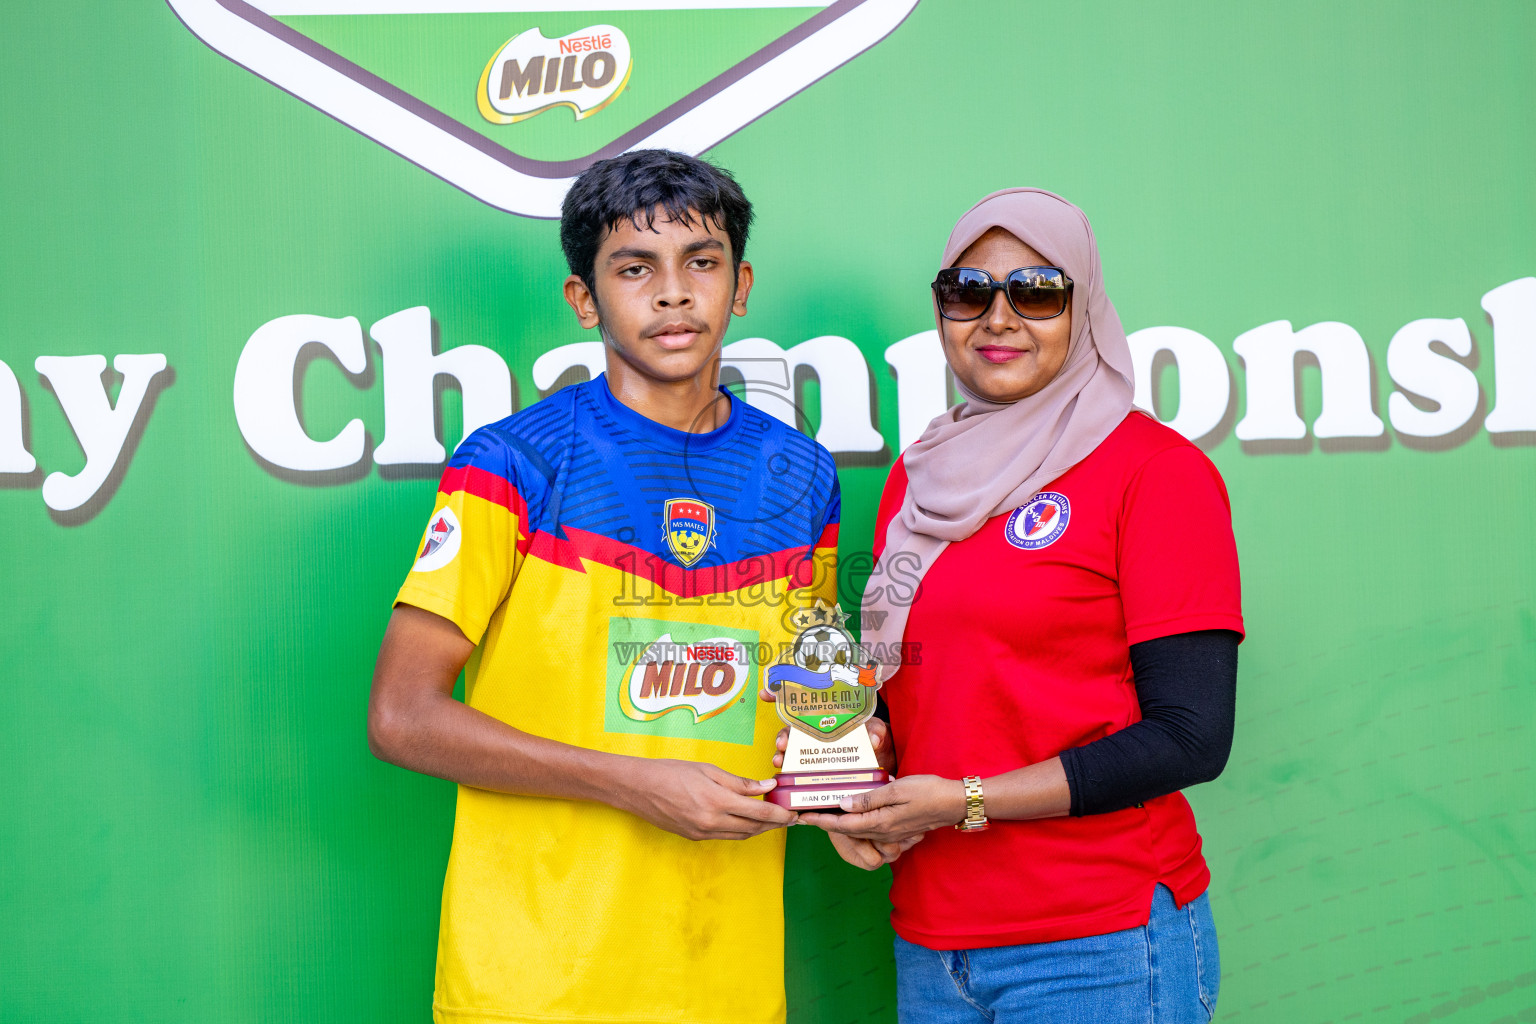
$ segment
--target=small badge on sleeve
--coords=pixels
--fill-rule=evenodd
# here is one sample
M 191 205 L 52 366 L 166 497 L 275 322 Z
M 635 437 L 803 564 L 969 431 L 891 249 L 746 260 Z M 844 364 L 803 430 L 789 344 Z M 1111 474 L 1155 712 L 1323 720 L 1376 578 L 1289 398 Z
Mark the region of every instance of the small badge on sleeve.
M 461 531 L 460 526 L 452 510 L 446 506 L 433 513 L 428 526 L 423 546 L 413 567 L 413 572 L 429 572 L 446 566 L 457 556 L 461 541 Z
M 1061 537 L 1067 528 L 1070 520 L 1070 503 L 1065 496 L 1057 492 L 1043 491 L 1009 514 L 1005 527 L 1005 536 L 1009 543 L 1024 550 L 1034 550 L 1049 546 Z

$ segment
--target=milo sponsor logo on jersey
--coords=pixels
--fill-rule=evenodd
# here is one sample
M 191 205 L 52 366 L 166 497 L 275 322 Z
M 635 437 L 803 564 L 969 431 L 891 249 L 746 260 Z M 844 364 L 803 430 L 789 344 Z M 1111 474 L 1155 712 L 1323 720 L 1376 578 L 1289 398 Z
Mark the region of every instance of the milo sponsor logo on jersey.
M 609 619 L 607 673 L 609 692 L 605 713 L 605 730 L 752 744 L 755 725 L 758 633 L 713 625 L 617 616 Z
M 646 647 L 629 670 L 624 684 L 619 691 L 620 705 L 626 717 L 639 721 L 652 721 L 674 711 L 690 710 L 695 723 L 715 717 L 728 708 L 744 687 L 751 668 L 749 657 L 744 646 L 729 638 L 711 637 L 697 643 L 684 644 L 677 641 L 668 633 Z

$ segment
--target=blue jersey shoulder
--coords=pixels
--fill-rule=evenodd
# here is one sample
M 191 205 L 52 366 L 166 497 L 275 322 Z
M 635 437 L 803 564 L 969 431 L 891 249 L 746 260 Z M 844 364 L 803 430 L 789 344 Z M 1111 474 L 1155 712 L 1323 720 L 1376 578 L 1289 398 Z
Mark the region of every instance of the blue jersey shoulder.
M 575 412 L 578 386 L 565 388 L 503 419 L 478 428 L 462 441 L 449 461 L 449 467 L 470 466 L 501 476 L 512 483 L 526 503 L 531 527 L 535 528 L 542 520 L 558 475 L 558 467 L 564 463 L 577 437 Z
M 694 450 L 663 441 L 678 432 L 663 429 L 636 434 L 616 421 L 605 383 L 599 379 L 568 387 L 504 419 L 475 430 L 457 449 L 449 465 L 471 465 L 511 480 L 527 504 L 530 528 L 560 533 L 565 524 L 649 547 L 661 543 L 659 516 L 665 500 L 691 496 L 709 503 L 721 512 L 721 541 L 731 548 L 751 552 L 775 551 L 814 543 L 824 529 L 840 520 L 840 494 L 834 457 L 815 440 L 736 398 L 733 428 L 724 442 Z
M 778 485 L 768 493 L 794 494 L 810 520 L 818 520 L 821 527 L 840 523 L 840 488 L 835 459 L 830 451 L 812 438 L 759 409 L 742 403 L 744 436 L 758 439 L 763 458 L 759 468 Z

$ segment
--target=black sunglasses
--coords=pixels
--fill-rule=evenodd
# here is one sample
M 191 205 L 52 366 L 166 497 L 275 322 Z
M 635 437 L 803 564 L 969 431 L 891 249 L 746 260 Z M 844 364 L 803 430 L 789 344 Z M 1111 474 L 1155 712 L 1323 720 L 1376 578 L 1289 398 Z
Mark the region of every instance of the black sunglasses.
M 941 269 L 932 285 L 940 313 L 945 319 L 962 322 L 978 319 L 990 308 L 996 291 L 1003 290 L 1012 309 L 1023 318 L 1037 320 L 1050 319 L 1065 312 L 1073 284 L 1061 268 L 1045 266 L 1015 268 L 999 283 L 985 270 L 961 267 Z

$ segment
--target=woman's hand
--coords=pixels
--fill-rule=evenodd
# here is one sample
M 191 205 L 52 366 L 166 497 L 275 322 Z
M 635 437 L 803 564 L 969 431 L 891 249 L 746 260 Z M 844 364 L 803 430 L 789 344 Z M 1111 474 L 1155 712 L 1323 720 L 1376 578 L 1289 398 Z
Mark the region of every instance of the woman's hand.
M 899 844 L 920 839 L 927 831 L 959 823 L 965 816 L 965 790 L 960 781 L 929 775 L 901 777 L 888 785 L 843 799 L 840 804 L 845 814 L 801 813 L 799 822 L 820 827 L 828 832 L 880 844 Z
M 877 842 L 832 832 L 828 835 L 834 848 L 845 861 L 857 867 L 871 871 L 893 862 L 902 854 L 918 843 L 924 836 L 919 835 L 898 843 Z
M 836 851 L 846 862 L 866 870 L 873 870 L 893 862 L 923 838 L 924 832 L 892 840 L 858 837 L 828 828 L 829 836 Z M 891 774 L 895 773 L 895 752 L 886 723 L 876 718 L 870 718 L 865 723 L 879 766 Z M 782 769 L 789 736 L 789 728 L 780 729 L 776 739 L 776 752 L 772 760 L 775 768 Z M 776 701 L 776 695 L 764 687 L 759 694 L 761 700 L 771 702 Z M 837 821 L 841 816 L 823 814 L 813 815 L 809 818 Z M 859 799 L 869 796 L 863 793 Z

